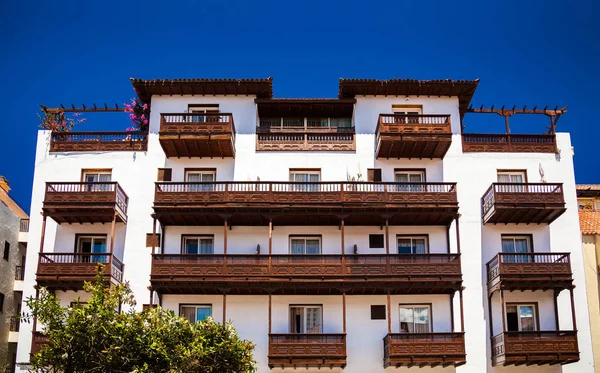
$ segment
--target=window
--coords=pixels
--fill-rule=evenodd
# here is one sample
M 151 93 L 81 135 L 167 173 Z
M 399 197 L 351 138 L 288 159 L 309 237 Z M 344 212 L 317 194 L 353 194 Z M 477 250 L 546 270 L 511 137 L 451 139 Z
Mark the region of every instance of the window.
M 386 306 L 384 305 L 371 305 L 371 320 L 385 320 L 386 318 Z
M 417 124 L 419 120 L 418 115 L 421 115 L 423 113 L 422 106 L 414 105 L 392 105 L 392 110 L 393 114 L 403 115 L 402 116 L 398 116 L 395 121 L 396 123 L 405 124 Z
M 431 310 L 429 305 L 400 305 L 399 311 L 400 319 L 400 333 L 431 333 Z
M 95 184 L 88 184 L 84 186 L 86 191 L 109 191 L 112 189 L 112 185 L 107 183 L 110 183 L 112 179 L 111 169 L 86 170 L 85 168 L 82 172 L 82 181 L 86 183 L 97 183 Z
M 6 240 L 4 246 L 3 259 L 7 261 L 9 260 L 10 247 L 10 243 L 7 241 Z
M 517 304 L 508 304 L 506 307 L 506 311 L 507 331 L 537 331 L 537 323 L 536 306 L 533 304 L 523 304 L 525 305 Z
M 216 182 L 216 169 L 185 169 L 185 181 L 189 183 L 197 183 L 190 185 L 186 185 L 186 191 L 210 191 L 214 190 L 215 185 L 211 183 Z M 207 183 L 209 184 L 202 184 Z
M 499 171 L 497 173 L 498 183 L 511 183 L 523 184 L 527 182 L 526 172 L 519 170 L 505 170 Z M 512 192 L 525 192 L 525 185 L 500 185 L 498 191 L 511 193 Z
M 307 184 L 313 182 L 320 183 L 320 169 L 314 170 L 296 170 L 290 169 L 290 182 L 301 183 L 305 184 L 295 184 L 291 186 L 291 189 L 295 191 L 319 191 L 320 189 L 319 184 Z
M 373 249 L 376 248 L 384 248 L 384 235 L 382 234 L 370 234 L 369 237 L 369 248 Z
M 395 183 L 424 183 L 426 180 L 425 174 L 425 170 L 395 170 Z M 424 191 L 425 185 L 395 185 L 396 191 Z M 389 189 L 392 186 L 388 186 Z
M 290 254 L 296 254 L 317 255 L 321 253 L 321 237 L 290 237 Z
M 199 322 L 203 321 L 212 316 L 212 305 L 180 305 L 180 315 L 188 320 L 193 323 L 195 322 Z
M 4 298 L 5 297 L 3 293 L 0 293 L 0 312 L 3 312 Z
M 216 104 L 209 104 L 207 105 L 191 105 L 187 108 L 189 113 L 207 114 L 212 114 L 219 113 L 219 106 Z M 210 122 L 217 122 L 221 121 L 219 115 L 191 115 L 191 121 L 199 123 Z
M 428 240 L 427 236 L 397 236 L 398 250 L 398 254 L 424 254 L 428 253 Z
M 295 334 L 315 334 L 322 333 L 322 306 L 311 305 L 313 306 L 290 306 L 290 333 Z
M 212 236 L 183 236 L 182 254 L 214 254 L 214 247 L 213 243 L 214 239 Z
M 106 247 L 107 240 L 105 235 L 76 235 L 76 252 L 83 254 L 107 254 L 107 245 Z M 84 262 L 104 263 L 108 263 L 108 256 L 104 255 L 85 255 L 80 259 Z
M 531 237 L 529 236 L 516 236 L 502 235 L 502 253 L 512 253 L 516 254 L 521 253 L 528 253 L 532 252 Z M 528 262 L 532 261 L 532 257 L 529 255 L 516 255 L 512 256 L 504 256 L 503 260 L 506 262 Z

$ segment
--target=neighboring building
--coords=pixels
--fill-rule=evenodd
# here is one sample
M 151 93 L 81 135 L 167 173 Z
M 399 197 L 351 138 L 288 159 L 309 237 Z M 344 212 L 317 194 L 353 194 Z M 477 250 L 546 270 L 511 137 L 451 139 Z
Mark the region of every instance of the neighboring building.
M 555 133 L 556 121 L 565 110 L 468 108 L 479 81 L 340 80 L 338 99 L 273 99 L 272 79 L 229 80 L 225 79 L 131 80 L 140 99 L 151 106 L 149 133 L 94 133 L 65 135 L 39 131 L 32 198 L 31 239 L 36 243 L 28 257 L 24 296 L 36 296 L 34 285 L 47 286 L 66 304 L 85 294 L 80 291 L 83 280 L 93 278 L 94 262 L 104 262 L 113 282 L 128 280 L 140 303 L 159 304 L 195 321 L 210 316 L 220 321 L 231 320 L 242 337 L 255 341 L 259 372 L 326 371 L 353 373 L 396 371 L 434 366 L 436 372 L 593 372 L 593 361 L 583 264 L 581 252 L 571 144 L 568 133 Z M 548 115 L 551 132 L 540 135 L 499 134 L 487 135 L 463 133 L 463 116 L 468 113 L 496 113 L 508 118 L 519 113 Z M 23 371 L 31 353 L 46 342 L 35 323 L 21 325 L 18 360 Z M 45 110 L 107 111 L 115 109 L 95 107 Z
M 600 185 L 577 185 L 577 192 L 579 207 L 579 215 L 582 240 L 583 258 L 585 273 L 592 339 L 596 372 L 600 372 L 600 289 L 599 285 L 600 255 Z
M 21 311 L 21 304 L 23 297 L 24 267 L 27 248 L 29 219 L 27 215 L 9 195 L 9 181 L 4 177 L 0 175 L 0 252 L 2 256 L 0 260 L 0 372 L 14 372 L 17 354 L 17 345 L 19 334 L 20 321 L 18 317 Z

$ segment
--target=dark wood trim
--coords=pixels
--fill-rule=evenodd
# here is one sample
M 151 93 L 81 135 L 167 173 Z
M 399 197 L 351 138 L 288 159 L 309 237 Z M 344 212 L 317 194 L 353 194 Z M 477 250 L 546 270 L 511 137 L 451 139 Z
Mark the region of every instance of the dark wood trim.
M 431 302 L 414 302 L 409 303 L 399 303 L 398 305 L 398 309 L 403 306 L 417 306 L 421 305 L 422 306 L 428 306 L 430 311 L 430 331 L 427 333 L 434 333 L 433 326 L 434 325 L 433 320 L 433 303 Z M 400 322 L 400 317 L 398 320 L 399 324 Z
M 536 330 L 534 331 L 541 331 L 540 329 L 539 308 L 539 302 L 535 301 L 528 301 L 526 302 L 507 302 L 505 303 L 506 307 L 510 306 L 529 305 L 534 305 L 535 316 Z M 506 309 L 504 311 L 506 316 Z M 558 331 L 558 327 L 557 325 L 557 329 Z
M 520 172 L 524 174 L 525 178 L 524 183 L 528 183 L 528 174 L 527 169 L 498 169 L 496 170 L 496 174 L 498 177 L 498 173 L 518 173 Z
M 396 173 L 401 172 L 422 172 L 423 174 L 424 180 L 421 182 L 427 182 L 427 175 L 426 168 L 394 168 L 394 182 Z
M 506 233 L 502 233 L 501 236 L 501 251 L 502 249 L 502 240 L 506 237 L 517 237 L 519 236 L 524 237 L 528 237 L 529 239 L 530 249 L 531 249 L 530 253 L 535 253 L 533 237 L 533 234 L 529 233 L 518 234 Z M 519 253 L 514 253 L 517 254 Z
M 211 237 L 213 240 L 213 252 L 214 254 L 215 240 L 215 235 L 213 234 L 182 234 L 181 237 L 180 250 L 180 254 L 185 255 L 194 255 L 192 254 L 186 254 L 183 252 L 184 246 L 185 238 L 190 237 Z
M 103 237 L 108 241 L 108 234 L 104 233 L 76 233 L 75 236 L 73 253 L 78 253 L 78 246 L 79 238 L 82 237 L 88 236 L 89 237 Z M 108 242 L 107 243 L 107 248 L 108 246 Z
M 311 172 L 317 172 L 321 173 L 322 168 L 289 168 L 289 173 L 296 172 L 304 172 L 302 171 Z
M 204 108 L 217 107 L 220 111 L 220 107 L 218 103 L 214 104 L 188 104 L 188 113 L 190 108 Z
M 396 239 L 395 243 L 396 253 L 394 254 L 402 255 L 398 253 L 398 239 L 404 237 L 409 237 L 414 238 L 421 237 L 425 237 L 427 242 L 426 243 L 426 251 L 425 255 L 430 253 L 430 237 L 428 233 L 424 234 L 413 234 L 415 235 L 409 234 L 396 234 Z

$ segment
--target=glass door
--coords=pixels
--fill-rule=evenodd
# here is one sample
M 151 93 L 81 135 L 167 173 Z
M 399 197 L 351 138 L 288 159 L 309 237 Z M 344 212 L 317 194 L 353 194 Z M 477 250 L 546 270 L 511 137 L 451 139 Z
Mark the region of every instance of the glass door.
M 290 333 L 295 334 L 318 334 L 322 333 L 322 306 L 292 306 L 290 309 Z
M 507 331 L 537 331 L 537 325 L 536 314 L 534 305 L 506 305 L 506 313 Z

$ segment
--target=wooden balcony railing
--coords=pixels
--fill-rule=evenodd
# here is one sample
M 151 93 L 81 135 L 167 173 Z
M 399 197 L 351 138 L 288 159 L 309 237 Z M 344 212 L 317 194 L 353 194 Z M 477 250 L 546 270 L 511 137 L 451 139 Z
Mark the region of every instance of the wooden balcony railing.
M 525 134 L 463 134 L 462 137 L 463 152 L 503 152 L 554 153 L 557 151 L 556 136 L 552 134 L 531 135 Z
M 381 158 L 443 158 L 450 146 L 452 138 L 450 115 L 428 115 L 384 114 L 380 114 L 376 130 L 376 157 Z
M 20 222 L 20 232 L 29 232 L 29 219 L 21 219 Z
M 569 253 L 500 253 L 487 263 L 488 290 L 491 292 L 502 289 L 507 290 L 534 290 L 540 288 L 546 289 L 551 288 L 559 289 L 570 288 L 572 285 L 572 274 Z
M 398 293 L 406 292 L 447 293 L 453 292 L 460 288 L 462 280 L 460 254 L 454 254 L 336 255 L 277 255 L 201 254 L 197 255 L 181 254 L 155 254 L 152 261 L 151 280 L 155 288 L 167 292 L 183 288 L 200 289 L 204 292 L 217 291 L 223 280 L 247 293 L 262 292 L 271 288 L 284 292 L 293 292 L 301 282 L 302 292 L 337 292 L 341 281 L 349 287 L 348 293 L 360 292 L 367 288 L 374 292 L 382 293 L 381 283 L 394 284 L 393 292 Z
M 21 320 L 20 316 L 12 316 L 10 319 L 9 331 L 12 332 L 19 332 L 20 328 L 20 324 Z
M 25 266 L 15 266 L 15 280 L 21 281 L 24 280 Z
M 33 331 L 32 334 L 31 354 L 34 355 L 41 351 L 42 348 L 49 344 L 49 340 L 48 337 L 41 332 L 37 331 Z
M 44 211 L 50 216 L 56 219 L 63 220 L 69 220 L 68 217 L 75 218 L 74 222 L 83 222 L 80 219 L 84 218 L 90 222 L 103 221 L 111 221 L 116 210 L 120 221 L 126 222 L 127 217 L 128 196 L 117 182 L 47 182 L 44 200 Z M 109 219 L 96 220 L 95 218 L 101 218 L 100 214 L 106 218 L 106 210 L 111 210 L 112 214 L 108 214 Z M 58 218 L 63 213 L 67 213 L 66 217 L 62 218 Z M 82 216 L 74 216 L 76 211 L 80 212 Z
M 38 284 L 52 288 L 58 289 L 65 288 L 77 288 L 81 286 L 84 281 L 94 281 L 96 274 L 96 266 L 100 263 L 105 266 L 104 273 L 108 280 L 112 282 L 121 283 L 123 279 L 124 264 L 116 257 L 108 253 L 40 253 L 36 276 Z
M 286 126 L 263 126 L 261 121 L 261 126 L 256 128 L 257 135 L 256 146 L 256 151 L 356 151 L 355 132 L 354 127 Z
M 551 223 L 566 210 L 565 205 L 562 183 L 493 183 L 482 198 L 482 216 L 484 223 Z
M 534 364 L 538 365 L 551 364 L 566 364 L 575 362 L 579 360 L 579 353 L 577 337 L 577 331 L 538 331 L 516 332 L 509 331 L 497 335 L 492 338 L 492 362 L 494 366 L 499 365 L 518 365 L 525 364 L 530 365 Z
M 344 368 L 346 364 L 346 334 L 269 334 L 269 349 L 268 358 L 270 367 L 294 367 L 298 366 L 309 367 L 339 367 Z
M 51 134 L 50 147 L 50 152 L 83 152 L 106 151 L 147 151 L 147 140 L 148 134 L 145 132 L 54 132 Z
M 232 113 L 161 113 L 159 140 L 167 157 L 235 157 L 235 136 L 236 132 Z
M 396 367 L 405 366 L 410 367 L 418 365 L 419 367 L 428 366 L 434 367 L 440 365 L 444 367 L 451 366 L 459 366 L 465 364 L 466 360 L 464 332 L 449 332 L 447 333 L 401 333 L 389 334 L 383 339 L 384 353 L 384 367 L 394 366 Z

